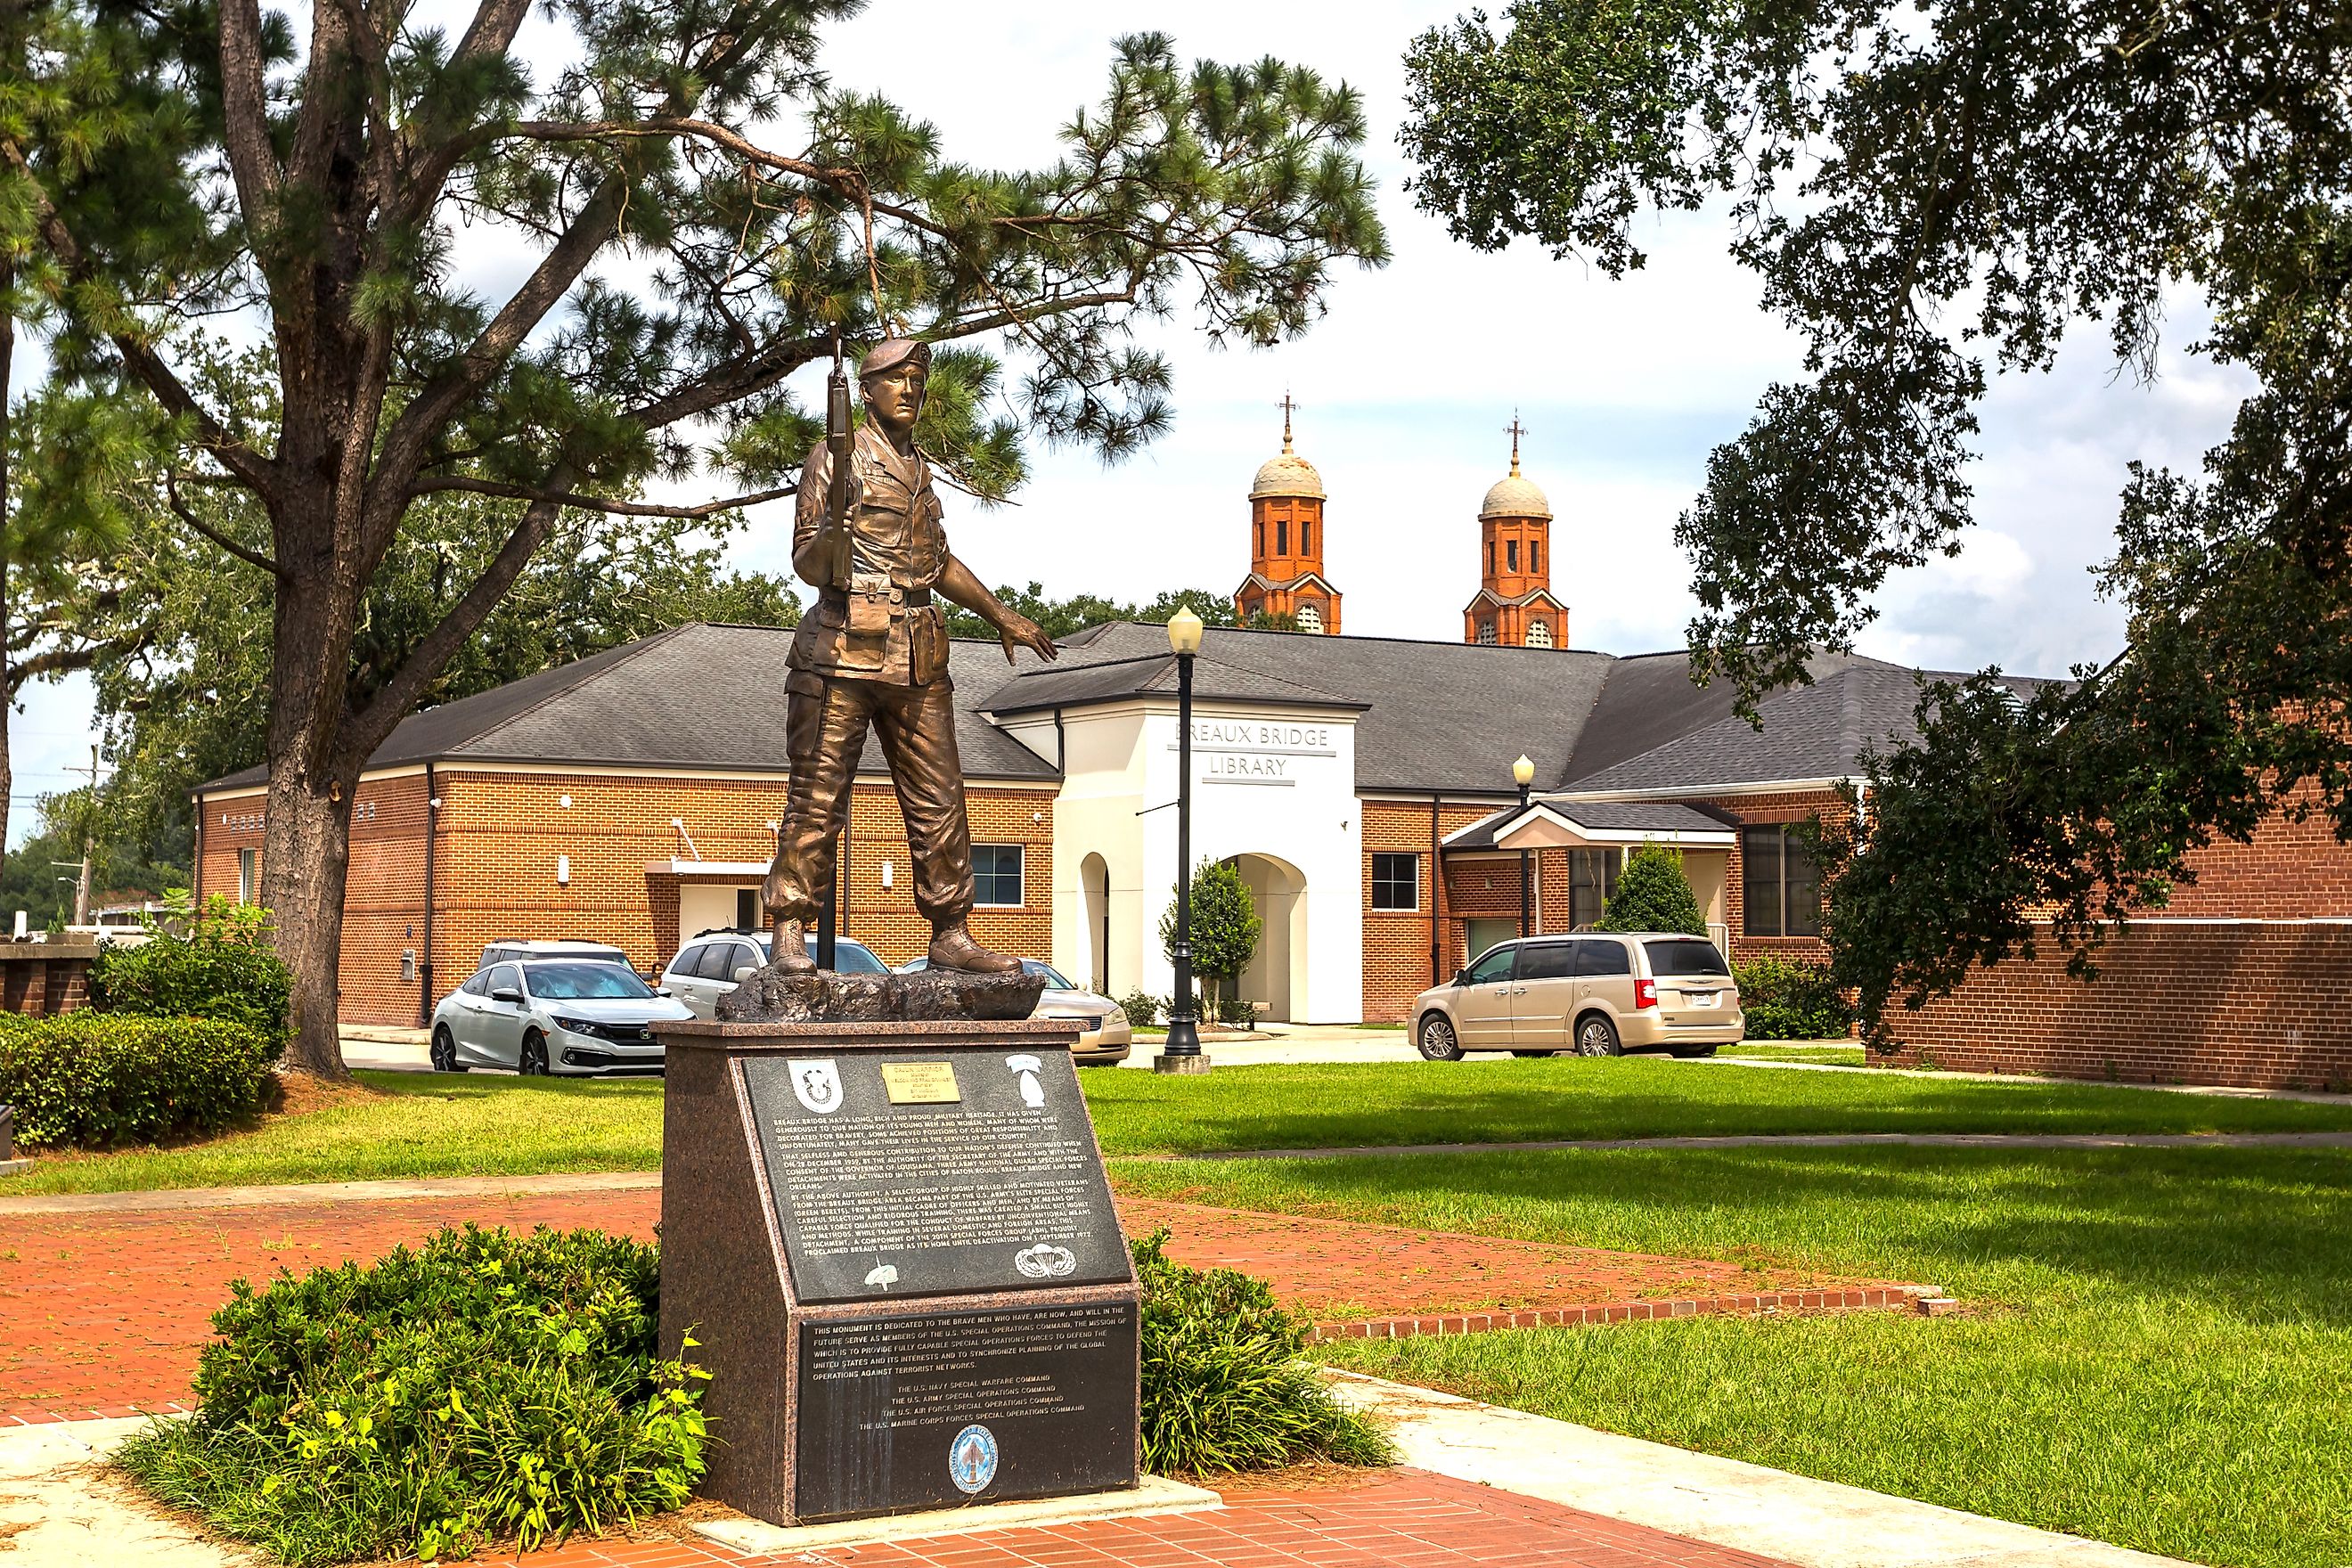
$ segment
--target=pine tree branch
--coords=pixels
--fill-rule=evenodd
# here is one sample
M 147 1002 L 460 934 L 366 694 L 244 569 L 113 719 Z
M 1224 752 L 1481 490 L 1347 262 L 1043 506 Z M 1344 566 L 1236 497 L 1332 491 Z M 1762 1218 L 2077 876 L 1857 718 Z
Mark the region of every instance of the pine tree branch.
M 796 484 L 688 506 L 624 501 L 568 491 L 538 491 L 523 486 L 474 479 L 450 477 L 420 479 L 411 488 L 412 496 L 438 491 L 458 491 L 541 502 L 552 502 L 564 507 L 628 516 L 693 520 L 707 518 L 727 510 L 793 496 L 799 489 Z
M 186 524 L 197 532 L 236 557 L 263 569 L 283 582 L 289 576 L 273 559 L 246 546 L 204 521 L 184 505 L 178 495 L 176 476 L 167 473 L 165 477 L 167 501 L 172 510 Z
M 131 372 L 170 413 L 187 418 L 197 427 L 201 445 L 248 489 L 266 499 L 274 498 L 278 488 L 275 464 L 229 435 L 215 416 L 202 406 L 152 347 L 129 332 L 102 329 L 98 330 L 113 344 Z M 19 145 L 12 139 L 0 142 L 0 158 L 23 178 L 41 240 L 76 285 L 96 281 L 81 248 L 35 176 Z

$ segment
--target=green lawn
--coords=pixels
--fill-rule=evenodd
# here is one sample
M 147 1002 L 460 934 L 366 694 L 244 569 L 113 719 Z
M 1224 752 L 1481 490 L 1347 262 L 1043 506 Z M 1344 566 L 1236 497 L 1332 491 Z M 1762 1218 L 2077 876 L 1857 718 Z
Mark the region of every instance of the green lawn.
M 1749 1132 L 1929 1131 L 2203 1131 L 2352 1128 L 2352 1107 L 2202 1097 L 2017 1080 L 1951 1081 L 1888 1076 L 1748 1070 L 1635 1058 L 1231 1067 L 1194 1079 L 1101 1068 L 1082 1075 L 1104 1148 L 1112 1154 Z M 184 1149 L 42 1160 L 34 1171 L 0 1184 L 0 1194 L 435 1176 L 655 1168 L 659 1163 L 661 1087 L 657 1080 L 587 1081 L 484 1076 L 362 1073 L 386 1097 L 273 1121 L 259 1131 Z
M 1864 1047 L 1859 1043 L 1748 1041 L 1738 1046 L 1719 1047 L 1717 1057 L 1753 1058 L 1853 1067 L 1866 1066 Z
M 2231 1568 L 2338 1568 L 2352 1562 L 2352 1450 L 2342 1424 L 2352 1377 L 2352 1151 L 1873 1149 L 1509 1153 L 1246 1163 L 1121 1163 L 1121 1190 L 1223 1205 L 1672 1254 L 1737 1258 L 1942 1285 L 1969 1303 L 1967 1315 L 1735 1319 L 1334 1345 L 1324 1353 L 1359 1369 L 1613 1430 Z M 1814 1081 L 1832 1075 L 1726 1074 Z

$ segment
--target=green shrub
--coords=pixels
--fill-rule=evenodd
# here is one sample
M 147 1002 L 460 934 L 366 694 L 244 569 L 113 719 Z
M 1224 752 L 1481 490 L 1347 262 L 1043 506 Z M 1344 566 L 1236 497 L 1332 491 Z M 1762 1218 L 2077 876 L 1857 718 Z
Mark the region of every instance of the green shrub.
M 1704 915 L 1684 873 L 1680 852 L 1664 845 L 1643 844 L 1633 851 L 1593 929 L 1604 931 L 1648 931 L 1676 932 L 1703 937 L 1707 934 Z
M 1825 966 L 1767 955 L 1733 966 L 1748 1039 L 1806 1039 L 1843 1038 L 1850 1034 L 1856 1015 L 1845 993 L 1832 984 L 1829 969 Z
M 1383 1434 L 1334 1400 L 1302 1357 L 1309 1326 L 1277 1308 L 1265 1283 L 1232 1269 L 1196 1270 L 1167 1259 L 1165 1229 L 1130 1244 L 1143 1288 L 1141 1327 L 1141 1425 L 1144 1466 L 1156 1473 L 1212 1474 L 1273 1468 L 1316 1458 L 1366 1465 L 1393 1463 L 1395 1453 Z
M 1246 1031 L 1254 1028 L 1256 1021 L 1257 1004 L 1250 1000 L 1235 996 L 1222 999 L 1219 1004 L 1219 1022 L 1237 1029 Z
M 198 1363 L 194 1418 L 151 1427 L 121 1452 L 121 1462 L 157 1496 L 291 1563 L 463 1555 L 489 1540 L 513 1540 L 524 1548 L 686 1503 L 703 1468 L 698 1373 L 656 1358 L 658 1260 L 655 1248 L 595 1231 L 513 1233 L 443 1229 L 414 1252 L 403 1247 L 373 1264 L 281 1274 L 259 1289 L 239 1280 Z
M 1161 1005 L 1160 999 L 1138 989 L 1118 999 L 1118 1004 L 1132 1027 L 1140 1028 L 1151 1026 L 1160 1016 Z
M 214 1133 L 254 1113 L 272 1085 L 271 1058 L 281 1045 L 240 1024 L 199 1019 L 129 1016 L 84 1011 L 45 1016 L 0 1016 L 0 1102 L 15 1107 L 16 1141 L 29 1148 L 105 1147 Z
M 101 1011 L 150 1016 L 205 1018 L 244 1024 L 268 1039 L 271 1061 L 280 1056 L 290 1033 L 292 975 L 270 946 L 269 913 L 215 894 L 186 926 L 185 935 L 150 924 L 148 940 L 137 945 L 104 947 L 91 972 L 92 1001 Z

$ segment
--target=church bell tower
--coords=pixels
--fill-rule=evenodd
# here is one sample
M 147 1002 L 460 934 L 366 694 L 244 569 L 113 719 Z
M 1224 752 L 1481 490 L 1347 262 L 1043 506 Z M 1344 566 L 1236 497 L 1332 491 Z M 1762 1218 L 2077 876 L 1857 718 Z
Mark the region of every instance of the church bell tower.
M 1477 645 L 1555 648 L 1567 647 L 1568 608 L 1550 591 L 1551 550 L 1549 535 L 1553 514 L 1543 491 L 1521 474 L 1519 442 L 1525 431 L 1516 416 L 1507 433 L 1512 436 L 1511 471 L 1486 491 L 1480 511 L 1482 565 L 1481 588 L 1465 609 L 1465 641 Z
M 1245 626 L 1255 617 L 1288 616 L 1300 632 L 1339 634 L 1341 596 L 1323 573 L 1325 489 L 1316 468 L 1294 451 L 1292 424 L 1295 403 L 1286 395 L 1283 450 L 1258 468 L 1250 492 L 1252 537 L 1251 571 L 1234 595 L 1237 616 Z

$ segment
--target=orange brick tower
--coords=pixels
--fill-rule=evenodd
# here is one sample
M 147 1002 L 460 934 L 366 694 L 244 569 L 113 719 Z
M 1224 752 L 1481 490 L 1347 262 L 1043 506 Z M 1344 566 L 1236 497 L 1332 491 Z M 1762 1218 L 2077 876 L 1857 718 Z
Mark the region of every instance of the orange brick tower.
M 1568 647 L 1567 606 L 1550 593 L 1549 526 L 1553 514 L 1542 491 L 1520 474 L 1519 437 L 1525 433 L 1516 416 L 1508 431 L 1513 439 L 1510 473 L 1487 490 L 1480 512 L 1483 557 L 1482 586 L 1465 610 L 1465 640 L 1478 645 L 1559 648 Z
M 1283 449 L 1257 470 L 1250 494 L 1253 536 L 1251 572 L 1234 595 L 1237 614 L 1244 625 L 1259 615 L 1292 616 L 1299 631 L 1337 636 L 1340 632 L 1341 595 L 1323 574 L 1325 491 L 1318 469 L 1293 450 L 1291 417 L 1295 405 L 1286 395 Z

